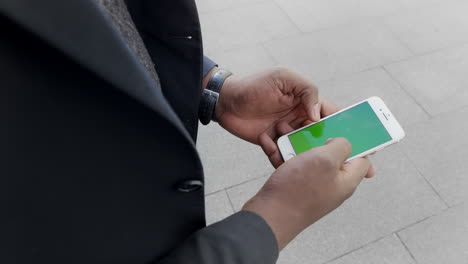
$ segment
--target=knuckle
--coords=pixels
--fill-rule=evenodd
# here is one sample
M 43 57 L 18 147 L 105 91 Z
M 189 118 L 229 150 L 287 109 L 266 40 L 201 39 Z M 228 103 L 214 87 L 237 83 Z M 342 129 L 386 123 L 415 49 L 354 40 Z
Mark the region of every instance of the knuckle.
M 316 85 L 311 82 L 310 83 L 309 88 L 315 96 L 316 95 L 320 92 L 319 91 Z
M 302 171 L 300 167 L 296 165 L 295 166 L 291 166 L 290 169 L 290 173 L 293 175 L 298 175 L 302 173 Z
M 289 68 L 288 68 L 284 66 L 278 66 L 277 67 L 276 66 L 274 70 L 277 74 L 278 73 L 290 72 Z
M 373 166 L 373 164 L 371 160 L 367 157 L 364 158 L 364 159 L 367 164 L 369 167 Z
M 334 162 L 334 159 L 331 153 L 325 151 L 321 151 L 316 156 L 315 160 L 321 168 L 326 169 L 324 170 L 336 169 L 336 162 Z
M 297 175 L 295 174 L 300 174 L 302 170 L 302 167 L 308 163 L 299 156 L 295 158 L 287 161 L 282 164 L 285 166 L 281 166 L 286 170 L 288 171 L 288 174 Z
M 320 164 L 314 154 L 310 153 L 304 153 L 300 155 L 299 155 L 295 158 L 287 161 L 288 165 L 288 170 L 293 174 L 301 174 L 305 172 L 310 172 L 312 169 L 319 168 Z
M 369 170 L 372 165 L 371 161 L 369 159 L 365 158 L 363 158 L 363 166 Z
M 270 162 L 275 169 L 279 168 L 283 163 L 283 161 L 280 161 L 270 157 L 270 159 L 269 157 Z
M 272 75 L 277 78 L 284 80 L 295 80 L 297 79 L 295 73 L 288 68 L 283 66 L 278 66 L 273 69 Z
M 307 98 L 307 99 L 311 99 L 317 102 L 319 101 L 318 94 L 319 96 L 319 92 L 317 88 L 313 85 L 306 84 L 304 91 L 303 91 Z
M 345 138 L 339 138 L 337 139 L 340 144 L 341 144 L 346 152 L 347 153 L 351 153 L 352 151 L 352 146 L 350 142 Z

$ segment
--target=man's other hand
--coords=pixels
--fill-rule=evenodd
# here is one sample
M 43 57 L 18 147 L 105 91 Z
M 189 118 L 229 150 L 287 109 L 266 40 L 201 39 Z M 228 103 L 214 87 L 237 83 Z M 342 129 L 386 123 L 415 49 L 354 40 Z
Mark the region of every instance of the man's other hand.
M 239 77 L 234 75 L 227 78 L 221 90 L 220 98 L 216 108 L 216 117 L 220 125 L 233 134 L 252 143 L 260 144 L 260 135 L 266 133 L 270 138 L 274 138 L 276 134 L 276 124 L 283 122 L 294 128 L 299 127 L 307 121 L 318 121 L 320 118 L 320 102 L 317 89 L 313 84 L 301 76 L 284 68 L 279 67 L 274 69 L 266 71 L 246 77 Z
M 373 175 L 371 164 L 367 158 L 357 158 L 348 163 L 345 163 L 351 152 L 351 145 L 345 138 L 337 138 L 328 141 L 326 145 L 318 147 L 303 153 L 281 165 L 256 195 L 244 205 L 243 210 L 252 211 L 263 217 L 272 229 L 277 239 L 280 250 L 286 246 L 292 239 L 306 228 L 341 205 L 344 201 L 352 195 L 363 178 Z

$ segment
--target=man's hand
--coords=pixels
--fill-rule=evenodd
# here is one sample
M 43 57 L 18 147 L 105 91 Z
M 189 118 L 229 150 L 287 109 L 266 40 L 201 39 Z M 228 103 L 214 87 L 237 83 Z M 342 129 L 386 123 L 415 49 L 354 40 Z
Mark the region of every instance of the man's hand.
M 293 124 L 289 124 L 283 121 L 278 122 L 274 125 L 273 129 L 266 131 L 259 136 L 259 143 L 265 153 L 274 167 L 277 168 L 284 162 L 278 147 L 276 143 L 279 137 L 280 137 L 312 122 L 311 120 L 305 120 L 301 125 Z M 319 99 L 320 117 L 322 118 L 338 112 L 339 108 L 335 105 L 324 99 Z
M 286 246 L 292 239 L 306 228 L 341 205 L 344 201 L 352 195 L 363 178 L 373 175 L 370 162 L 365 158 L 355 159 L 349 163 L 345 163 L 351 152 L 351 145 L 346 139 L 338 138 L 327 141 L 325 146 L 315 148 L 299 155 L 280 166 L 258 193 L 244 205 L 243 210 L 252 211 L 264 218 L 275 234 L 280 250 Z
M 276 135 L 276 124 L 283 122 L 287 124 L 291 127 L 300 127 L 305 121 L 319 121 L 321 108 L 317 88 L 311 83 L 299 75 L 283 68 L 275 68 L 275 69 L 259 73 L 245 78 L 241 78 L 234 75 L 226 79 L 225 83 L 222 88 L 220 98 L 215 113 L 220 125 L 233 134 L 252 143 L 260 144 L 259 136 L 264 132 L 272 138 Z

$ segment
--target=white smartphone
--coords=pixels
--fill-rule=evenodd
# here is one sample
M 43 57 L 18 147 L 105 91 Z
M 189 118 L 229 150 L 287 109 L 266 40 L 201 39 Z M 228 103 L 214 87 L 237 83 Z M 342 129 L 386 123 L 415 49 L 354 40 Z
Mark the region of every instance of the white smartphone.
M 360 157 L 364 157 L 402 140 L 406 133 L 380 97 L 372 97 L 324 118 L 319 121 L 285 135 L 279 138 L 277 143 L 282 156 L 285 161 L 290 159 L 301 153 L 316 147 L 324 145 L 329 138 L 344 137 L 352 144 L 352 153 L 347 161 Z

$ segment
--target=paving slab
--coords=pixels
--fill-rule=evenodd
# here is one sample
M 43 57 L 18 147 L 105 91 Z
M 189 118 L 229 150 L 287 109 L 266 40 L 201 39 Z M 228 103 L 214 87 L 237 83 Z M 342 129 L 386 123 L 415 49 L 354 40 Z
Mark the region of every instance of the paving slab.
M 394 147 L 378 153 L 374 159 L 377 169 L 377 178 L 364 181 L 353 197 L 341 207 L 312 226 L 301 234 L 282 252 L 279 263 L 291 264 L 300 263 L 321 263 L 326 262 L 378 239 L 391 234 L 395 231 L 430 216 L 441 212 L 446 206 L 398 148 Z M 263 178 L 234 187 L 227 190 L 235 210 L 239 210 L 245 202 L 253 196 L 265 182 L 267 178 Z
M 317 82 L 319 88 L 320 96 L 327 99 L 341 107 L 346 107 L 372 96 L 377 96 L 381 97 L 404 128 L 410 124 L 430 119 L 429 115 L 414 101 L 412 97 L 408 95 L 406 91 L 396 82 L 381 68 L 363 72 L 346 77 L 323 82 Z
M 265 176 L 243 184 L 229 188 L 227 189 L 227 193 L 229 197 L 232 202 L 233 207 L 235 211 L 240 211 L 245 203 L 256 194 L 265 183 L 268 180 L 269 176 Z
M 435 115 L 456 110 L 468 105 L 468 70 L 468 44 L 457 48 L 453 48 L 430 54 L 409 59 L 401 62 L 395 63 L 385 66 L 388 71 L 402 86 L 406 90 L 411 94 L 413 98 L 421 104 L 431 115 Z
M 463 0 L 228 0 L 197 0 L 203 31 L 205 53 L 221 65 L 241 75 L 248 74 L 278 65 L 285 66 L 297 71 L 316 83 L 323 96 L 343 107 L 373 95 L 382 96 L 407 131 L 407 138 L 396 146 L 386 149 L 372 158 L 377 167 L 377 177 L 364 182 L 352 198 L 336 211 L 319 221 L 296 238 L 280 255 L 279 264 L 350 263 L 468 263 L 468 164 L 468 142 L 466 138 L 468 107 L 468 26 L 468 2 Z M 257 193 L 274 170 L 259 147 L 243 141 L 225 131 L 216 124 L 200 128 L 198 146 L 204 165 L 206 176 L 206 206 L 208 223 L 216 222 L 241 209 L 244 203 Z
M 268 159 L 259 146 L 244 141 L 234 136 L 222 128 L 217 123 L 212 122 L 207 126 L 200 125 L 197 147 L 202 160 L 205 172 L 205 193 L 210 194 L 240 183 L 270 174 L 274 170 Z
M 381 263 L 390 264 L 416 264 L 416 263 L 398 237 L 394 234 L 391 235 L 370 244 L 349 254 L 327 263 L 328 264 L 383 264 Z
M 267 69 L 272 68 L 276 66 L 276 62 L 274 60 L 266 51 L 261 45 L 255 45 L 232 50 L 220 52 L 215 54 L 208 54 L 209 57 L 219 64 L 220 67 L 228 69 L 235 74 L 244 75 L 249 75 Z
M 406 229 L 398 233 L 417 261 L 418 263 L 431 264 L 449 263 L 452 264 L 458 263 L 463 264 L 468 263 L 468 203 L 464 203 L 450 209 L 439 215 L 430 218 Z
M 304 32 L 311 32 L 332 27 L 356 22 L 368 18 L 372 18 L 386 15 L 391 13 L 400 8 L 401 4 L 397 1 L 375 0 L 320 0 L 316 1 L 304 0 L 276 0 L 280 7 L 284 9 L 286 13 L 290 16 L 293 22 Z
M 385 64 L 407 58 L 411 56 L 410 51 L 405 47 L 386 29 L 377 23 L 372 24 L 363 23 L 340 27 L 283 39 L 267 42 L 265 46 L 267 50 L 279 65 L 286 66 L 303 74 L 307 77 L 313 80 L 320 81 L 341 77 L 341 76 L 366 70 Z
M 413 52 L 417 54 L 421 54 L 440 49 L 468 42 L 468 16 L 465 14 L 468 9 L 468 2 L 463 0 L 459 1 L 448 0 L 440 3 L 440 4 L 414 10 L 403 12 L 387 17 L 384 20 L 394 34 Z
M 284 12 L 275 3 L 261 3 L 253 4 L 243 7 L 233 8 L 217 12 L 211 12 L 200 16 L 201 23 L 203 30 L 204 49 L 209 53 L 217 53 L 228 50 L 245 46 L 249 46 L 277 38 L 285 37 L 299 33 L 298 29 L 290 20 Z
M 401 144 L 402 150 L 422 174 L 432 185 L 446 202 L 451 206 L 468 200 L 468 137 L 465 135 L 468 128 L 467 118 L 468 112 L 468 107 L 458 112 L 445 114 L 429 121 L 416 124 L 407 128 L 407 138 Z
M 383 16 L 402 12 L 405 10 L 411 10 L 428 6 L 432 4 L 441 2 L 441 0 L 397 0 L 393 1 L 379 0 L 316 0 L 312 1 L 308 0 L 275 0 L 285 11 L 291 18 L 294 23 L 304 32 L 311 32 L 336 26 L 344 25 L 357 22 L 370 22 Z
M 229 201 L 226 191 L 224 190 L 205 196 L 205 203 L 206 219 L 207 225 L 217 222 L 229 216 L 234 213 L 234 211 Z

